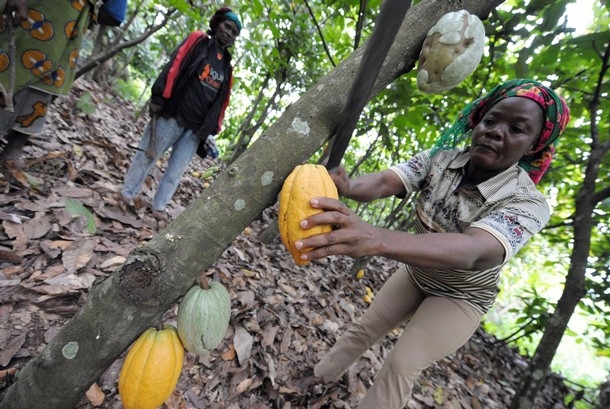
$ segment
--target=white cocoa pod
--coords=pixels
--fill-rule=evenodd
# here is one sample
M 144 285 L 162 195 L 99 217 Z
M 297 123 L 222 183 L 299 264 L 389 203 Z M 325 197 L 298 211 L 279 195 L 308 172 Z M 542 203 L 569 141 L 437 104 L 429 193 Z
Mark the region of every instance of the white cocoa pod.
M 417 84 L 420 91 L 431 93 L 440 92 L 453 88 L 474 71 L 482 58 L 485 42 L 485 28 L 479 18 L 465 10 L 447 13 L 429 31 L 421 49 L 418 62 Z

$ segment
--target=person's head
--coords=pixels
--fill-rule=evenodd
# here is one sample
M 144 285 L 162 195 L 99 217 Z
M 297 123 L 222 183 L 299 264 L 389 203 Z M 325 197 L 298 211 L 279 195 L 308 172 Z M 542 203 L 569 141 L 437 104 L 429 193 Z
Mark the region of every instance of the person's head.
M 487 110 L 483 116 L 473 128 L 470 149 L 470 171 L 477 171 L 479 177 L 485 178 L 490 177 L 503 171 L 519 162 L 523 156 L 534 154 L 534 146 L 541 133 L 544 122 L 543 117 L 544 113 L 541 107 L 531 99 L 516 97 L 508 97 L 499 101 Z
M 215 13 L 210 20 L 209 23 L 210 28 L 207 32 L 213 37 L 218 45 L 223 48 L 230 47 L 234 42 L 236 38 L 242 30 L 242 24 L 237 14 L 227 7 L 220 7 Z
M 569 121 L 569 110 L 564 100 L 551 89 L 537 81 L 526 79 L 515 79 L 497 86 L 487 94 L 470 103 L 463 109 L 454 125 L 442 135 L 435 149 L 441 149 L 449 145 L 455 146 L 461 140 L 471 134 L 472 138 L 471 146 L 472 154 L 471 159 L 486 161 L 491 170 L 500 172 L 517 163 L 528 172 L 533 182 L 537 184 L 550 165 L 558 139 Z

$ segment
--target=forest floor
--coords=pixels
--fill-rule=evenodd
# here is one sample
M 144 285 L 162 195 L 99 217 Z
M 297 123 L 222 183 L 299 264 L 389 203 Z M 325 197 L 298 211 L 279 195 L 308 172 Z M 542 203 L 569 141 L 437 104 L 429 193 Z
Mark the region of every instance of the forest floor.
M 96 278 L 108 276 L 125 261 L 127 255 L 156 235 L 162 226 L 144 210 L 139 215 L 122 209 L 116 198 L 145 124 L 134 105 L 91 83 L 81 80 L 76 82 L 70 98 L 58 98 L 51 107 L 45 131 L 26 147 L 24 173 L 4 171 L 0 176 L 0 392 L 10 384 L 16 372 L 38 354 L 86 300 L 89 288 Z M 396 266 L 392 261 L 374 258 L 366 265 L 364 277 L 357 280 L 350 271 L 354 260 L 338 257 L 297 267 L 278 238 L 266 244 L 256 238 L 274 219 L 274 208 L 269 208 L 238 236 L 209 271 L 229 289 L 232 301 L 231 324 L 221 345 L 205 360 L 187 352 L 178 385 L 162 409 L 209 408 L 354 408 L 367 390 L 402 329 L 397 328 L 366 353 L 337 383 L 306 387 L 313 367 L 340 335 L 368 306 L 363 299 L 368 285 L 375 293 Z M 480 329 L 459 351 L 430 366 L 421 374 L 407 407 L 412 409 L 435 408 L 489 409 L 508 408 L 528 361 L 516 351 Z M 122 408 L 116 385 L 124 354 L 114 362 L 81 399 L 78 408 Z M 174 220 L 205 188 L 205 182 L 192 174 L 223 163 L 197 158 L 192 161 L 168 210 Z M 550 374 L 538 399 L 536 409 L 565 408 L 564 397 L 570 392 L 559 375 Z M 147 181 L 141 196 L 149 201 L 165 164 L 163 159 Z M 167 322 L 175 321 L 175 308 L 165 314 Z

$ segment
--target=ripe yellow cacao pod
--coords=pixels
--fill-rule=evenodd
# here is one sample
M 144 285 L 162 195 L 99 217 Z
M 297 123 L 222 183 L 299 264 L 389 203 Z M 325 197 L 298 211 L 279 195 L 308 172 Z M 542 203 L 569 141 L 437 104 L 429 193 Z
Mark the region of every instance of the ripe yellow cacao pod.
M 184 354 L 184 348 L 179 338 L 176 328 L 170 325 L 165 325 L 163 329 L 149 328 L 134 342 L 123 363 L 119 376 L 119 392 L 124 408 L 129 409 L 156 409 L 169 398 L 175 387 L 181 373 Z
M 294 246 L 295 241 L 314 235 L 328 232 L 332 230 L 332 225 L 318 226 L 305 230 L 300 227 L 299 222 L 307 217 L 321 212 L 321 209 L 315 209 L 310 206 L 310 200 L 315 197 L 327 197 L 338 199 L 338 191 L 325 166 L 313 164 L 297 165 L 284 182 L 279 199 L 279 206 L 278 225 L 281 238 L 286 248 L 291 254 L 298 265 L 303 265 L 308 262 L 300 259 L 301 253 L 310 249 L 297 250 Z

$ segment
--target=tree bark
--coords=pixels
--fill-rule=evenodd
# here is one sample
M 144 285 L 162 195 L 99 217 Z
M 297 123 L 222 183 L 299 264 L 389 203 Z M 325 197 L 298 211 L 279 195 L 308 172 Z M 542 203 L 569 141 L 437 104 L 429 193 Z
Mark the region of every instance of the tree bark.
M 597 204 L 608 198 L 610 190 L 606 187 L 596 192 L 600 166 L 610 147 L 610 139 L 600 143 L 597 128 L 596 116 L 598 112 L 603 80 L 609 67 L 610 55 L 610 43 L 603 56 L 602 68 L 599 76 L 597 88 L 589 107 L 591 119 L 591 133 L 590 156 L 586 166 L 585 175 L 582 187 L 578 193 L 575 202 L 575 215 L 573 221 L 574 231 L 572 255 L 563 293 L 538 345 L 511 404 L 510 409 L 527 409 L 535 407 L 535 401 L 539 391 L 544 383 L 554 356 L 571 318 L 579 302 L 586 293 L 585 280 L 591 245 L 591 231 L 594 225 L 593 215 Z
M 610 407 L 610 376 L 605 382 L 600 385 L 600 388 L 598 400 L 598 404 L 597 408 L 600 409 L 606 409 Z
M 238 234 L 267 207 L 274 203 L 285 178 L 295 166 L 307 160 L 325 143 L 339 123 L 345 102 L 364 50 L 365 44 L 323 78 L 296 102 L 245 152 L 217 178 L 216 182 L 197 199 L 172 223 L 144 246 L 131 253 L 123 265 L 102 281 L 94 284 L 84 305 L 37 357 L 33 358 L 18 374 L 17 380 L 8 390 L 0 405 L 0 409 L 35 408 L 43 402 L 46 409 L 62 408 L 73 409 L 86 391 L 138 336 L 164 314 L 190 288 L 201 273 L 214 264 Z M 413 68 L 428 30 L 446 13 L 464 8 L 483 18 L 503 1 L 458 1 L 430 0 L 412 7 L 405 19 L 375 83 L 372 97 L 401 75 Z

